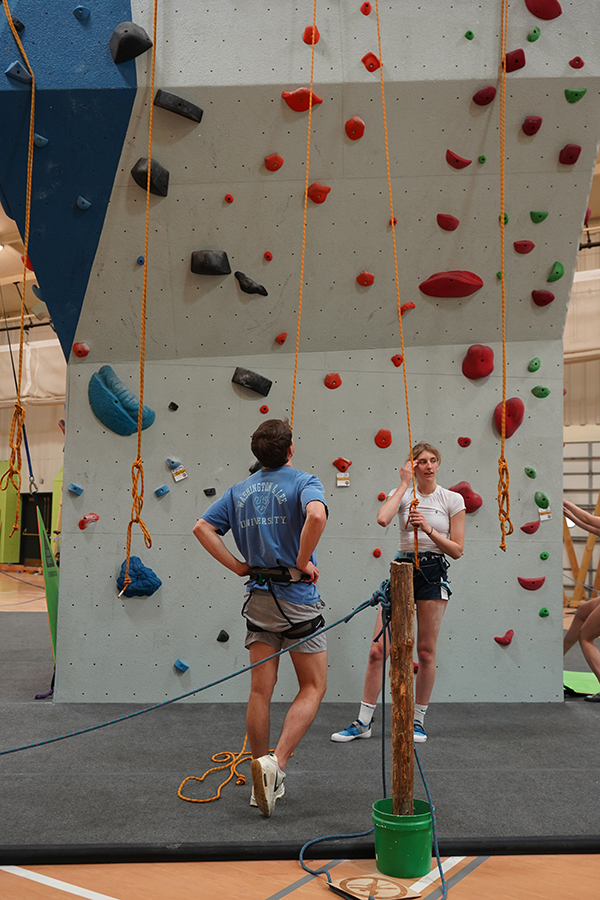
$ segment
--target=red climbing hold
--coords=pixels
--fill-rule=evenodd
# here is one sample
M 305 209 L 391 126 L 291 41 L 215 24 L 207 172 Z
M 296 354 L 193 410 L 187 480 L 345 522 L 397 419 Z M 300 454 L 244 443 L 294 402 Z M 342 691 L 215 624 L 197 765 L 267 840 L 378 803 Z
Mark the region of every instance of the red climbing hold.
M 460 494 L 464 500 L 467 513 L 473 513 L 482 506 L 482 497 L 473 491 L 469 483 L 470 482 L 462 481 L 449 488 L 449 490 Z
M 362 61 L 368 71 L 372 72 L 380 68 L 380 62 L 376 55 L 371 52 L 364 55 L 361 61 Z
M 264 162 L 267 170 L 272 171 L 276 171 L 282 167 L 284 160 L 278 153 L 274 153 L 269 155 L 264 158 Z
M 522 69 L 526 63 L 525 54 L 522 49 L 518 49 L 506 53 L 505 64 L 507 73 Z
M 540 521 L 539 520 L 527 523 L 520 528 L 524 533 L 531 534 L 535 533 L 538 529 L 540 525 Z
M 468 166 L 472 163 L 472 160 L 460 157 L 455 153 L 449 149 L 447 149 L 446 154 L 446 160 L 452 167 L 456 169 L 460 169 L 464 168 Z
M 397 218 L 395 217 L 394 216 L 391 220 L 390 218 L 389 224 L 392 228 L 393 227 L 397 224 Z
M 527 136 L 531 136 L 536 134 L 539 130 L 542 124 L 543 119 L 539 116 L 527 116 L 524 120 L 522 124 L 522 130 Z
M 333 461 L 333 465 L 341 472 L 346 472 L 351 465 L 352 465 L 352 461 L 339 456 L 337 459 Z
M 371 286 L 374 282 L 374 274 L 364 271 L 362 271 L 356 278 L 357 283 L 363 286 Z
M 495 99 L 496 93 L 496 88 L 493 86 L 487 86 L 477 91 L 473 96 L 473 102 L 481 106 L 487 105 Z
M 403 315 L 408 311 L 415 308 L 415 304 L 412 302 L 407 302 L 401 306 L 401 315 Z
M 520 254 L 528 254 L 535 248 L 535 244 L 531 241 L 525 240 L 520 241 L 515 241 L 513 245 L 516 252 Z
M 386 448 L 391 445 L 392 441 L 391 431 L 387 429 L 380 429 L 376 435 L 374 439 L 376 444 L 379 448 Z
M 532 298 L 535 304 L 539 306 L 545 306 L 551 303 L 555 299 L 555 295 L 551 292 L 546 290 L 533 290 L 532 293 Z
M 483 286 L 483 280 L 474 273 L 468 271 L 453 270 L 444 272 L 435 273 L 419 286 L 421 291 L 428 296 L 443 298 L 454 298 L 470 296 Z
M 365 127 L 364 121 L 357 116 L 355 116 L 346 121 L 345 126 L 345 130 L 348 137 L 352 140 L 358 140 L 364 135 Z
M 545 577 L 535 578 L 524 578 L 518 577 L 518 581 L 521 586 L 525 589 L 531 591 L 535 591 L 541 588 L 545 581 Z
M 580 145 L 572 144 L 567 144 L 561 151 L 559 157 L 559 162 L 564 165 L 571 165 L 577 162 L 582 149 Z
M 465 448 L 471 445 L 471 438 L 467 437 L 459 437 L 458 439 L 458 443 L 461 447 Z
M 591 217 L 592 211 L 590 207 L 587 207 L 584 219 L 584 227 L 588 227 L 587 226 Z
M 382 493 L 379 493 L 378 498 L 379 501 L 382 501 L 386 500 L 386 496 L 387 496 L 384 492 L 380 492 Z
M 460 223 L 458 218 L 449 214 L 437 214 L 437 225 L 444 230 L 449 231 L 453 231 L 457 228 Z
M 500 645 L 507 646 L 511 643 L 514 636 L 514 629 L 509 629 L 504 636 L 500 637 L 494 637 L 494 640 Z
M 312 96 L 312 104 L 310 98 L 311 93 L 309 88 L 301 87 L 292 92 L 282 91 L 282 97 L 290 108 L 295 111 L 300 112 L 308 110 L 309 106 L 319 104 L 323 102 L 313 91 Z
M 366 16 L 371 14 L 372 7 L 370 2 L 363 2 L 363 3 L 360 8 L 361 13 Z
M 313 45 L 313 26 L 311 25 L 306 27 L 303 36 L 303 42 L 308 45 Z M 314 25 L 314 44 L 317 44 L 320 38 L 320 34 L 318 28 Z
M 394 366 L 398 367 L 402 365 L 403 361 L 403 356 L 400 354 L 395 354 L 395 355 L 391 357 L 391 361 L 393 362 Z
M 285 342 L 287 338 L 287 333 L 280 333 L 275 339 L 275 340 L 278 344 L 283 345 Z
M 380 558 L 381 556 L 381 550 L 377 548 L 373 550 L 373 556 L 376 558 Z
M 519 398 L 511 398 L 506 401 L 505 416 L 505 437 L 510 438 L 523 422 L 525 408 L 523 401 Z M 496 428 L 499 434 L 501 434 L 502 422 L 502 401 L 495 407 L 494 417 Z
M 264 405 L 260 407 L 260 412 L 263 414 L 267 414 L 269 411 L 269 407 L 265 405 Z
M 324 382 L 325 386 L 330 389 L 336 389 L 342 384 L 342 380 L 338 373 L 331 373 L 325 376 Z
M 88 525 L 99 520 L 99 516 L 94 513 L 90 513 L 85 515 L 80 519 L 78 525 L 81 530 L 87 529 Z
M 550 20 L 556 18 L 561 15 L 562 9 L 558 0 L 525 0 L 527 8 L 534 16 L 544 20 Z
M 28 256 L 20 255 L 21 262 L 25 263 L 26 267 L 31 271 L 34 271 L 30 260 Z
M 577 69 L 581 68 L 585 65 L 584 61 L 579 55 L 569 61 L 569 65 L 573 68 Z
M 73 344 L 73 351 L 77 357 L 85 357 L 90 353 L 90 348 L 88 344 L 84 342 L 77 342 Z
M 229 194 L 226 194 L 224 200 L 229 204 L 230 204 L 234 202 L 234 198 L 233 195 Z
M 273 259 L 273 255 L 270 251 L 266 251 L 264 254 L 264 258 L 266 261 L 270 261 Z
M 331 187 L 324 186 L 319 183 L 313 183 L 308 188 L 307 192 L 310 199 L 316 204 L 324 203 L 327 198 L 328 193 L 331 191 Z
M 475 344 L 470 346 L 465 357 L 462 364 L 462 369 L 463 375 L 472 380 L 480 379 L 489 375 L 494 371 L 494 353 L 492 348 L 486 345 Z

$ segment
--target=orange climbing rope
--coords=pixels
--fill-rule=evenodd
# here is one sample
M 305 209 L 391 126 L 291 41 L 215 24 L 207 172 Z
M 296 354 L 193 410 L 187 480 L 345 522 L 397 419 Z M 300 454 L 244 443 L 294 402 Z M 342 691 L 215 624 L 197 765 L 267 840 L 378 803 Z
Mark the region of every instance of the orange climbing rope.
M 143 284 L 140 335 L 140 377 L 137 440 L 137 455 L 131 469 L 132 481 L 132 504 L 131 515 L 127 530 L 127 545 L 126 568 L 122 593 L 131 582 L 129 571 L 131 552 L 131 535 L 133 523 L 138 523 L 144 536 L 145 545 L 149 550 L 152 545 L 152 538 L 141 516 L 144 499 L 144 474 L 141 447 L 144 388 L 147 300 L 148 255 L 149 235 L 151 166 L 152 159 L 153 105 L 154 93 L 158 0 L 154 0 L 153 29 L 150 100 L 149 105 L 149 128 L 146 197 L 146 207 Z
M 500 84 L 500 221 L 501 267 L 502 325 L 502 409 L 501 432 L 501 449 L 498 465 L 499 476 L 498 491 L 499 518 L 501 526 L 501 538 L 500 549 L 506 551 L 505 537 L 513 533 L 513 527 L 510 517 L 510 497 L 509 492 L 510 476 L 505 454 L 506 416 L 506 384 L 507 378 L 506 355 L 506 304 L 504 263 L 505 233 L 505 120 L 506 94 L 506 58 L 508 15 L 508 0 L 502 0 Z
M 317 0 L 313 2 L 313 22 L 312 29 L 310 86 L 308 120 L 308 126 L 304 199 L 302 249 L 297 324 L 296 344 L 290 419 L 290 425 L 293 429 L 297 377 L 302 306 L 304 278 L 307 214 L 310 154 L 311 146 L 314 69 L 316 26 L 316 20 Z
M 246 734 L 241 752 L 225 751 L 218 752 L 212 756 L 212 761 L 220 764 L 208 770 L 201 776 L 189 776 L 184 779 L 178 790 L 178 797 L 189 802 L 202 803 L 207 803 L 220 798 L 222 789 L 236 776 L 236 785 L 242 785 L 246 783 L 246 777 L 238 771 L 237 767 L 243 762 L 249 761 L 253 758 L 251 751 L 246 751 L 247 739 L 247 734 Z M 222 771 L 230 768 L 230 775 L 217 787 L 217 793 L 213 796 L 208 798 L 198 799 L 185 796 L 182 791 L 187 781 L 194 780 L 201 782 L 211 773 L 217 771 Z
M 35 77 L 21 41 L 12 19 L 7 0 L 2 0 L 4 9 L 10 29 L 31 77 L 31 100 L 27 171 L 25 220 L 22 292 L 21 303 L 19 357 L 17 387 L 17 395 L 9 433 L 9 442 L 11 450 L 8 470 L 0 477 L 0 490 L 7 490 L 9 483 L 14 487 L 19 499 L 21 486 L 21 448 L 26 410 L 21 403 L 21 393 L 24 339 L 24 322 L 26 307 L 26 281 L 30 225 L 35 111 Z M 16 506 L 15 520 L 10 536 L 19 529 L 19 502 Z
M 377 31 L 382 105 L 386 158 L 387 175 L 390 209 L 390 217 L 393 245 L 394 267 L 398 317 L 401 345 L 401 351 L 404 358 L 403 372 L 410 457 L 412 468 L 412 484 L 414 497 L 410 505 L 410 513 L 417 507 L 419 502 L 416 496 L 416 489 L 414 469 L 414 462 L 412 452 L 412 440 L 409 401 L 407 381 L 406 362 L 402 322 L 401 303 L 398 274 L 397 246 L 394 217 L 388 134 L 386 109 L 380 22 L 379 9 L 379 0 L 375 0 Z M 415 567 L 419 568 L 418 545 L 418 527 L 414 527 Z

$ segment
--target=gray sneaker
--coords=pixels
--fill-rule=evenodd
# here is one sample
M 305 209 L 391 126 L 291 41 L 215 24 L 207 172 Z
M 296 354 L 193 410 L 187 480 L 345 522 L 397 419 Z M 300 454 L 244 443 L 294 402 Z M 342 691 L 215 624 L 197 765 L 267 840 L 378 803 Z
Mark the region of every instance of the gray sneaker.
M 332 734 L 330 739 L 335 742 L 348 742 L 360 738 L 370 738 L 373 719 L 369 725 L 364 725 L 357 719 L 349 726 L 343 730 Z
M 584 700 L 591 702 L 600 703 L 600 692 L 597 693 L 592 695 L 588 695 L 584 697 Z
M 276 801 L 283 785 L 285 774 L 279 767 L 275 754 L 269 754 L 251 761 L 251 769 L 254 795 L 257 806 L 265 816 L 269 817 L 272 813 Z
M 285 784 L 282 780 L 278 789 L 275 793 L 275 800 L 281 799 L 285 794 Z M 254 786 L 253 784 L 250 800 L 250 807 L 258 807 L 255 796 Z

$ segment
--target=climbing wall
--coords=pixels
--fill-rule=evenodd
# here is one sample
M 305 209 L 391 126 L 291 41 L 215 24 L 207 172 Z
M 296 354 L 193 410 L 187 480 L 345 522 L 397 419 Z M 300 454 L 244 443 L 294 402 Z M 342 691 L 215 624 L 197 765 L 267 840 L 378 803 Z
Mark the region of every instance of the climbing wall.
M 413 440 L 427 440 L 441 449 L 440 484 L 461 487 L 468 501 L 465 555 L 450 568 L 452 595 L 440 637 L 435 701 L 558 701 L 562 699 L 561 497 L 562 465 L 562 339 L 567 303 L 598 145 L 600 52 L 594 45 L 600 12 L 586 1 L 516 0 L 510 3 L 507 52 L 505 228 L 506 368 L 509 424 L 510 514 L 515 529 L 501 552 L 497 502 L 499 436 L 493 414 L 502 397 L 500 209 L 500 3 L 399 1 L 380 5 L 382 48 L 378 48 L 376 6 L 354 2 L 318 4 L 313 106 L 298 378 L 294 422 L 297 467 L 319 474 L 325 486 L 331 516 L 319 549 L 320 584 L 331 622 L 365 599 L 386 575 L 398 541 L 397 524 L 384 531 L 375 522 L 381 494 L 394 487 L 408 451 L 405 369 Z M 308 114 L 306 94 L 295 92 L 310 85 L 312 5 L 185 1 L 159 5 L 155 87 L 204 110 L 199 123 L 162 106 L 154 108 L 153 159 L 167 170 L 150 201 L 145 397 L 150 424 L 143 434 L 145 497 L 143 517 L 154 542 L 147 550 L 135 525 L 132 549 L 163 584 L 151 597 L 117 598 L 116 580 L 124 557 L 136 436 L 117 435 L 96 417 L 87 398 L 91 378 L 109 406 L 119 394 L 139 396 L 139 328 L 144 264 L 145 192 L 130 174 L 144 171 L 148 137 L 150 54 L 138 55 L 125 95 L 135 97 L 101 230 L 85 241 L 88 281 L 71 292 L 81 309 L 61 338 L 68 351 L 74 335 L 78 354 L 70 353 L 65 468 L 64 504 L 56 698 L 60 701 L 160 701 L 226 675 L 246 661 L 240 608 L 244 584 L 207 556 L 190 531 L 211 499 L 248 474 L 250 434 L 265 417 L 290 415 L 301 275 Z M 329 700 L 359 700 L 374 616 L 370 611 L 330 633 Z M 76 194 L 92 205 L 75 209 L 83 224 L 107 185 L 83 161 Z M 196 696 L 199 701 L 240 701 L 248 694 L 244 675 Z M 133 62 L 113 64 L 108 47 L 113 21 L 86 52 L 103 60 L 107 82 Z M 231 380 L 238 366 L 273 382 L 266 395 Z M 381 94 L 382 57 L 395 225 L 390 212 Z M 3 163 L 0 185 L 13 208 L 24 183 Z M 152 4 L 135 0 L 126 16 L 152 34 Z M 295 681 L 285 660 L 275 698 L 291 698 Z M 48 244 L 59 262 L 67 253 L 58 220 Z M 405 347 L 402 364 L 395 279 L 394 235 Z M 39 273 L 45 303 L 61 309 L 61 298 Z M 340 457 L 352 462 L 342 473 L 332 463 Z M 167 461 L 182 463 L 186 478 L 169 468 Z M 63 40 L 77 24 L 65 16 Z

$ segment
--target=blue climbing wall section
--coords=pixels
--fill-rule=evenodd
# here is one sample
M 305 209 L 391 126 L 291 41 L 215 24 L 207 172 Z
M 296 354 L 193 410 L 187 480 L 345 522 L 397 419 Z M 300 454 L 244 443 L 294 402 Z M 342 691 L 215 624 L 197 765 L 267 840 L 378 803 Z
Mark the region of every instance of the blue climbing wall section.
M 29 255 L 65 354 L 68 358 L 97 248 L 135 96 L 136 74 L 134 61 L 115 66 L 107 43 L 116 25 L 131 18 L 130 2 L 95 3 L 87 21 L 75 18 L 73 0 L 55 0 L 49 5 L 30 0 L 11 3 L 11 13 L 25 25 L 19 35 L 36 79 L 35 131 L 49 142 L 34 152 Z M 22 59 L 2 8 L 0 8 L 0 113 L 2 124 L 2 150 L 0 154 L 0 198 L 7 214 L 15 220 L 24 235 L 27 170 L 27 154 L 32 89 L 4 74 L 11 64 Z M 76 203 L 80 195 L 92 204 L 84 211 Z

